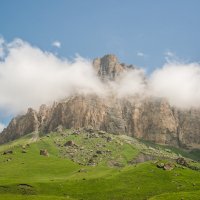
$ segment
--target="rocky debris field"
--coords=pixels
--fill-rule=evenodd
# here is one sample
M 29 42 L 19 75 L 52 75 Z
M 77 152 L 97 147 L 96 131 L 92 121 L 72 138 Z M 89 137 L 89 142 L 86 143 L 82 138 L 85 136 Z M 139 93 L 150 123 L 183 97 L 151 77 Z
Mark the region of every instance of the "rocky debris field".
M 64 130 L 58 129 L 57 132 L 53 132 L 48 134 L 41 134 L 37 141 L 44 142 L 48 141 L 52 143 L 58 151 L 58 157 L 70 160 L 83 166 L 91 166 L 104 165 L 112 167 L 122 168 L 128 165 L 136 165 L 140 163 L 148 162 L 152 162 L 156 166 L 161 169 L 168 171 L 170 171 L 177 167 L 188 168 L 195 170 L 200 171 L 200 165 L 198 161 L 190 158 L 189 154 L 184 158 L 186 151 L 175 151 L 169 147 L 155 144 L 147 142 L 125 135 L 116 135 L 110 134 L 104 131 L 96 130 L 92 128 L 82 128 L 84 129 Z M 39 134 L 34 132 L 28 141 L 30 142 L 21 145 L 17 145 L 19 150 L 23 154 L 28 154 L 30 146 L 36 142 L 31 139 L 32 138 Z M 13 147 L 9 149 L 5 149 L 2 153 L 2 156 L 4 156 L 4 162 L 12 161 L 15 151 Z M 47 157 L 51 156 L 51 152 L 49 152 L 48 147 L 43 146 L 45 147 L 37 150 L 39 155 Z
M 200 166 L 197 164 L 198 162 L 190 158 L 186 158 L 178 152 L 175 152 L 171 149 L 167 147 L 154 144 L 142 141 L 126 135 L 116 135 L 110 134 L 104 131 L 94 130 L 91 128 L 86 129 L 69 130 L 65 130 L 59 131 L 55 133 L 49 134 L 44 137 L 51 139 L 52 137 L 54 145 L 58 148 L 59 152 L 59 156 L 70 159 L 72 161 L 84 166 L 95 166 L 101 164 L 105 164 L 112 167 L 123 167 L 127 165 L 135 165 L 148 161 L 153 161 L 158 168 L 162 168 L 165 170 L 171 170 L 178 166 L 187 167 L 196 170 L 200 170 Z

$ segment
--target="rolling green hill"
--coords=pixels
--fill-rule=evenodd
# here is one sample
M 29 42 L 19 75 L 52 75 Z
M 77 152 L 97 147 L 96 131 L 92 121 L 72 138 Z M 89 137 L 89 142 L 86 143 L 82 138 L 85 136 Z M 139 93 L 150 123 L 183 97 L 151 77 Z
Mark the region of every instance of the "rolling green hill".
M 36 200 L 65 200 L 133 200 L 135 199 L 140 200 L 149 199 L 153 200 L 170 199 L 199 199 L 200 191 L 200 163 L 194 160 L 199 160 L 199 155 L 197 151 L 191 153 L 182 151 L 183 150 L 153 144 L 142 141 L 126 136 L 112 135 L 104 132 L 92 131 L 78 131 L 66 130 L 62 132 L 51 133 L 47 135 L 33 133 L 12 142 L 0 146 L 0 199 L 5 200 Z M 178 165 L 175 160 L 183 155 L 189 166 Z M 166 170 L 157 166 L 168 163 L 173 169 Z

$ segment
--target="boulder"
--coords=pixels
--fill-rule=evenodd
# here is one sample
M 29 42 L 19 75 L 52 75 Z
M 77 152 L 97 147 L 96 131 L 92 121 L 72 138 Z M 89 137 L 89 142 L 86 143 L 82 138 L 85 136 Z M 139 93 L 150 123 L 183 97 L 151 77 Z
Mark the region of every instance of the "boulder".
M 85 148 L 84 147 L 80 147 L 80 150 L 84 150 Z
M 166 163 L 163 168 L 163 169 L 167 171 L 172 171 L 170 170 L 174 169 L 174 165 L 171 163 Z
M 105 135 L 106 133 L 106 132 L 101 130 L 97 132 L 99 133 L 97 134 L 101 135 Z
M 59 133 L 63 132 L 63 127 L 64 126 L 60 125 L 59 126 L 55 128 L 56 133 L 57 132 L 61 132 Z
M 96 153 L 98 154 L 102 154 L 104 153 L 100 150 L 97 150 Z
M 167 171 L 172 171 L 170 170 L 174 169 L 175 165 L 173 163 L 167 162 L 169 163 L 157 163 L 157 167 L 163 169 Z
M 95 166 L 96 164 L 92 158 L 91 158 L 88 160 L 88 164 L 86 165 Z
M 64 145 L 65 146 L 75 146 L 75 143 L 71 140 L 67 141 Z
M 47 156 L 49 156 L 49 154 L 47 150 L 45 149 L 41 149 L 40 151 L 40 155 Z
M 183 157 L 180 157 L 176 159 L 177 164 L 187 167 L 188 167 L 188 163 L 187 162 Z
M 11 150 L 7 150 L 3 152 L 3 155 L 12 154 L 13 154 L 13 151 Z
M 112 138 L 111 137 L 107 137 L 107 142 L 113 141 L 112 140 Z
M 73 130 L 73 133 L 71 134 L 75 135 L 79 135 L 80 134 L 80 130 Z
M 157 167 L 159 168 L 163 168 L 165 164 L 163 163 L 157 163 Z
M 89 133 L 93 133 L 94 131 L 93 127 L 91 126 L 87 126 L 89 127 L 85 128 L 85 131 Z
M 124 164 L 121 163 L 115 160 L 111 160 L 107 162 L 109 163 L 108 164 L 113 167 L 121 167 L 119 168 L 124 167 Z
M 87 172 L 87 169 L 81 168 L 83 169 L 79 169 L 78 172 Z

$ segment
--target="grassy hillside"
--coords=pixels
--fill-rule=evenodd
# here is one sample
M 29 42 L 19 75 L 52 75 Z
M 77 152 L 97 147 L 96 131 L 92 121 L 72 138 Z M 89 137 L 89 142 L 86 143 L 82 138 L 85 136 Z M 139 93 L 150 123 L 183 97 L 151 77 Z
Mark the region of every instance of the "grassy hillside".
M 139 141 L 133 138 L 125 136 L 115 136 L 102 132 L 89 133 L 89 132 L 74 133 L 70 129 L 60 133 L 53 133 L 46 135 L 40 135 L 33 133 L 13 142 L 0 146 L 0 199 L 5 200 L 19 200 L 23 199 L 38 200 L 61 200 L 65 199 L 74 200 L 132 200 L 149 199 L 153 200 L 164 199 L 199 199 L 200 189 L 200 172 L 192 169 L 175 164 L 175 159 L 182 155 L 193 158 L 193 154 L 188 153 L 181 151 Z M 166 162 L 174 163 L 174 169 L 168 171 L 157 167 L 157 162 L 165 163 Z M 198 168 L 200 164 L 188 159 L 189 164 Z M 40 150 L 46 150 L 47 155 L 40 155 Z M 6 152 L 11 149 L 12 153 Z

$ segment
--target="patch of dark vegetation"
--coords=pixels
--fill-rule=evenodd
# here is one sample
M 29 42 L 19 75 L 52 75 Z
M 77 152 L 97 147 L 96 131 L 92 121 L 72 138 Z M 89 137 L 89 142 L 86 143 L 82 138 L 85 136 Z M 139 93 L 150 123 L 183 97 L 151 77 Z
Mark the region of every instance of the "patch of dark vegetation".
M 17 187 L 17 189 L 21 194 L 26 195 L 35 195 L 36 193 L 36 192 L 33 186 L 28 184 L 22 183 L 23 184 L 18 184 Z
M 8 186 L 0 185 L 0 188 L 6 188 L 4 189 L 10 188 Z
M 144 154 L 145 153 L 140 153 L 136 158 L 129 162 L 129 164 L 133 164 L 142 163 L 148 161 L 157 160 L 158 158 L 152 155 Z
M 7 192 L 5 193 L 9 192 L 10 188 L 9 186 L 1 185 L 0 186 L 0 193 L 4 193 Z
M 191 154 L 196 157 L 198 162 L 200 162 L 200 149 L 194 149 L 190 151 L 190 155 Z
M 189 168 L 196 171 L 200 171 L 200 167 L 191 165 L 189 165 L 188 168 Z

